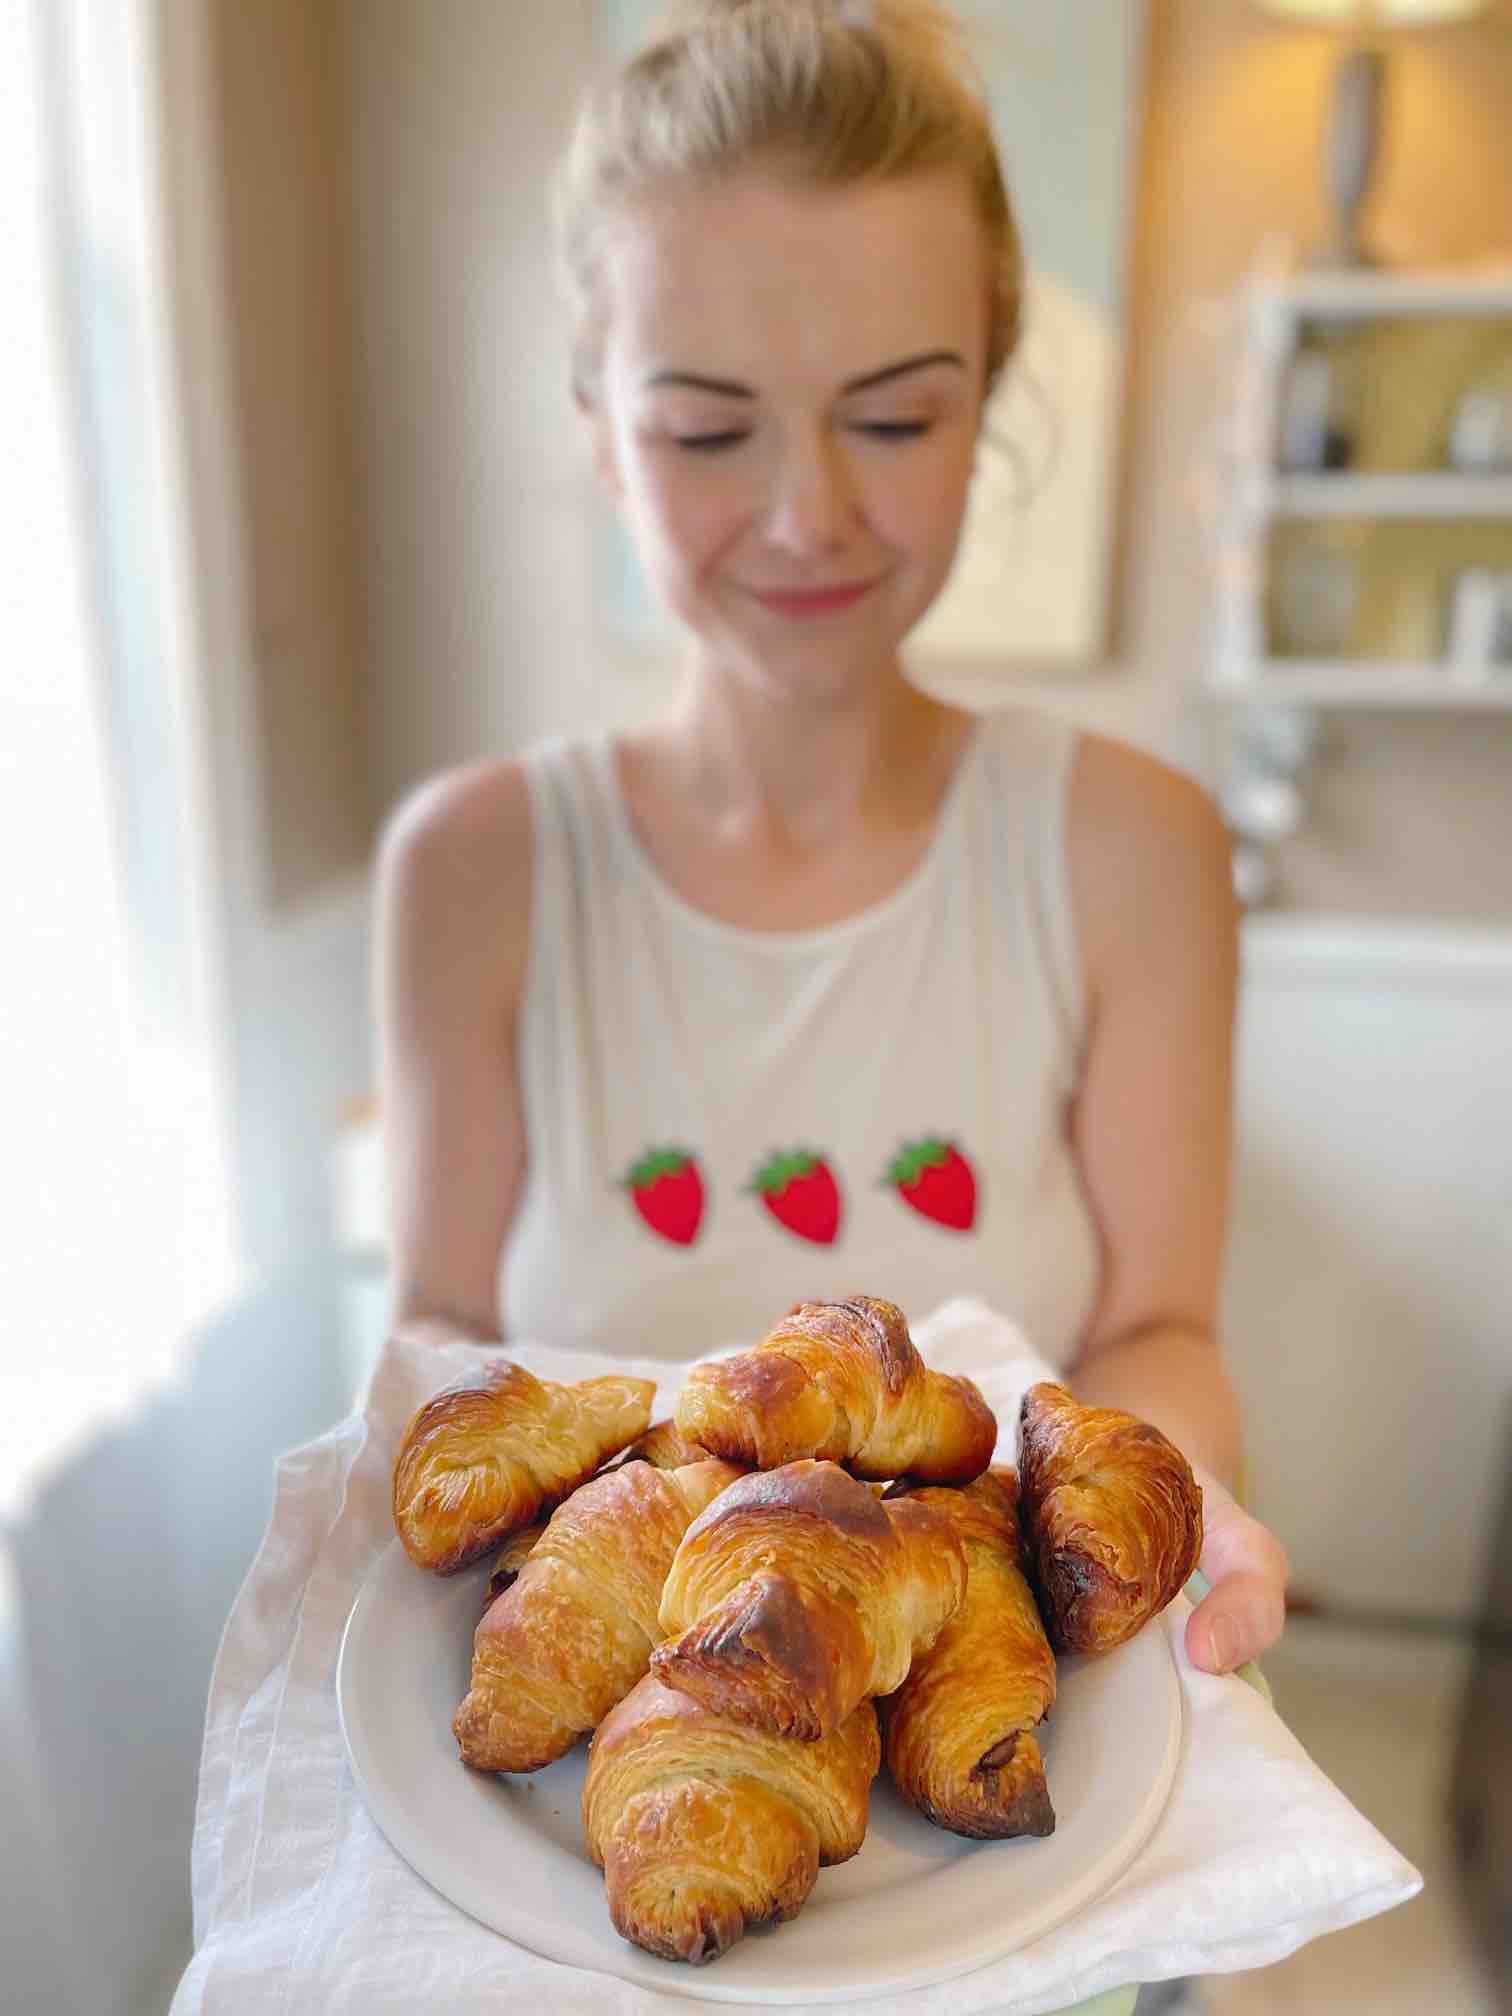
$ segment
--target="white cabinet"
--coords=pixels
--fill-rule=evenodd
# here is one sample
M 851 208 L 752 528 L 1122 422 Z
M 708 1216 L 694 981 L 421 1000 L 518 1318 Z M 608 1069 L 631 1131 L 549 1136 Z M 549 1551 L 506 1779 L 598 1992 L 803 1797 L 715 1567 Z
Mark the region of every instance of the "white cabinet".
M 1290 705 L 1512 708 L 1512 269 L 1494 273 L 1315 272 L 1255 279 L 1244 290 L 1238 317 L 1241 356 L 1219 499 L 1219 544 L 1210 689 L 1224 699 Z
M 1512 933 L 1279 917 L 1246 920 L 1238 1059 L 1236 1186 L 1224 1313 L 1225 1346 L 1245 1409 L 1250 1507 L 1280 1533 L 1292 1554 L 1295 1584 L 1336 1610 L 1464 1627 L 1479 1614 L 1512 1416 L 1512 1330 L 1508 1228 L 1512 1223 Z

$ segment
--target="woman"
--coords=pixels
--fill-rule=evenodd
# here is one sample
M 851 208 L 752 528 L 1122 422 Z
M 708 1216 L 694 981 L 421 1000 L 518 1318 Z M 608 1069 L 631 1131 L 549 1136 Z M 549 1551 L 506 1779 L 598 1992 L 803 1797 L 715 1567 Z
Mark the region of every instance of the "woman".
M 946 582 L 961 530 L 985 402 L 1018 342 L 1023 263 L 989 128 L 943 12 L 908 0 L 730 0 L 698 7 L 587 103 L 563 179 L 563 243 L 577 321 L 573 379 L 601 473 L 691 648 L 679 710 L 620 739 L 548 747 L 439 778 L 406 804 L 387 835 L 380 870 L 379 1014 L 399 1318 L 484 1338 L 516 1335 L 681 1360 L 761 1333 L 797 1298 L 876 1292 L 916 1314 L 968 1290 L 1015 1317 L 1084 1397 L 1157 1422 L 1207 1473 L 1209 1596 L 1187 1631 L 1193 1661 L 1223 1671 L 1263 1651 L 1283 1625 L 1284 1553 L 1216 1484 L 1239 1464 L 1238 1410 L 1214 1337 L 1226 1207 L 1236 932 L 1225 830 L 1199 789 L 1145 755 L 1020 710 L 979 720 L 925 696 L 906 680 L 900 647 Z

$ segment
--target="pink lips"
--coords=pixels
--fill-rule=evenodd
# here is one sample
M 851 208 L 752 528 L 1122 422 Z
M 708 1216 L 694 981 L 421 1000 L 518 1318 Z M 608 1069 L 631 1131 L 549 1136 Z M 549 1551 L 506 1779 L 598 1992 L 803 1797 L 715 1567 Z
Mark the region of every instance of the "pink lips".
M 870 593 L 875 583 L 866 582 L 830 588 L 800 591 L 754 590 L 755 597 L 764 606 L 781 614 L 794 617 L 807 617 L 837 612 L 851 607 Z

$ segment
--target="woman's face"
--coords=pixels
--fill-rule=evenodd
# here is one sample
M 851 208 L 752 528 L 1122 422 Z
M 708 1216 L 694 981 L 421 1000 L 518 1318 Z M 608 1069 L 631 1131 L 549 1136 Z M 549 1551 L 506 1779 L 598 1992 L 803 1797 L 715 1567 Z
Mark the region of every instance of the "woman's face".
M 984 240 L 963 177 L 934 173 L 835 190 L 796 187 L 756 174 L 709 189 L 677 192 L 641 207 L 617 227 L 604 259 L 608 333 L 595 426 L 598 464 L 619 500 L 653 584 L 699 640 L 704 660 L 789 691 L 839 696 L 896 668 L 898 646 L 944 585 L 956 552 L 978 440 L 990 299 Z

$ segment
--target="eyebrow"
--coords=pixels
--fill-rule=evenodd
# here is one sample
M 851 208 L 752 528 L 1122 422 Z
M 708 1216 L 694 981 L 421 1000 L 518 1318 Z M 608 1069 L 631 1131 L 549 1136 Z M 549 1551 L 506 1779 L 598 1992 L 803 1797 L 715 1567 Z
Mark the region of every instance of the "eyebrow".
M 965 358 L 955 351 L 937 350 L 908 358 L 848 381 L 841 390 L 844 396 L 869 389 L 932 365 L 947 364 L 966 371 Z M 723 396 L 752 400 L 757 396 L 751 388 L 737 381 L 725 380 L 688 372 L 670 370 L 654 374 L 647 382 L 648 388 L 673 387 L 706 391 Z

